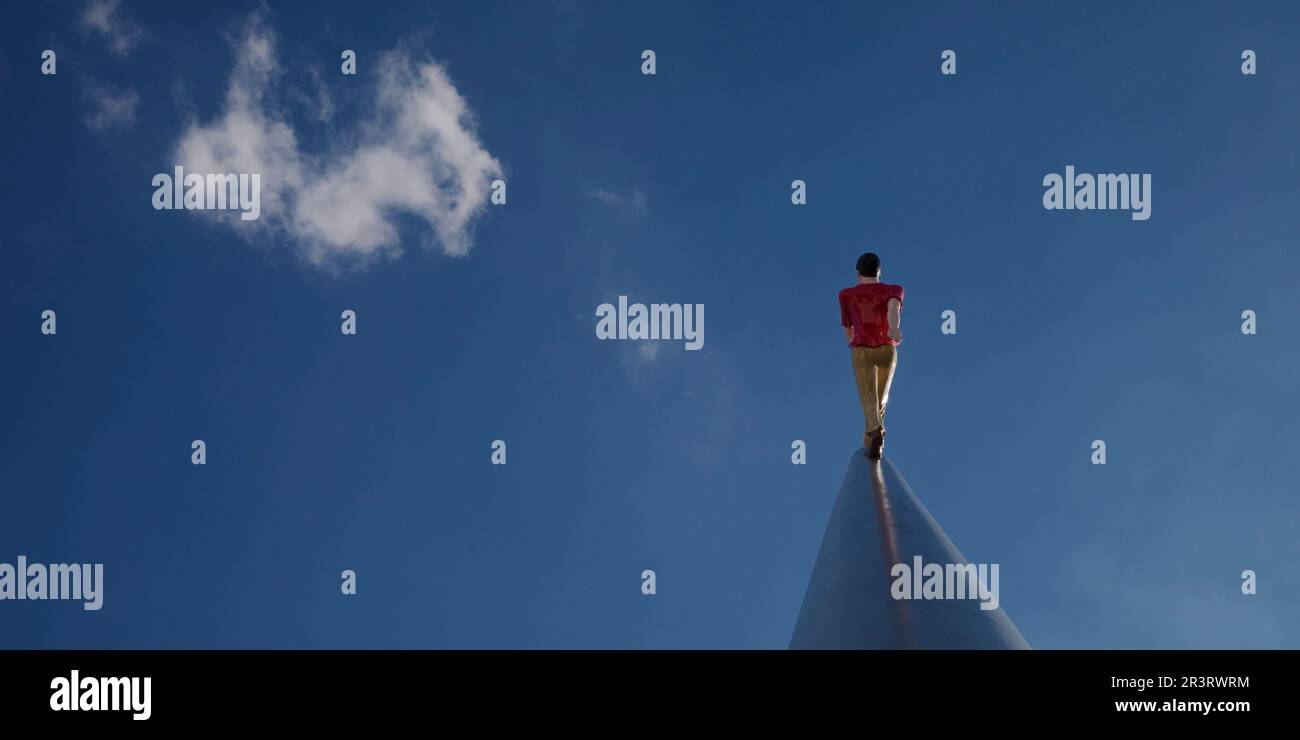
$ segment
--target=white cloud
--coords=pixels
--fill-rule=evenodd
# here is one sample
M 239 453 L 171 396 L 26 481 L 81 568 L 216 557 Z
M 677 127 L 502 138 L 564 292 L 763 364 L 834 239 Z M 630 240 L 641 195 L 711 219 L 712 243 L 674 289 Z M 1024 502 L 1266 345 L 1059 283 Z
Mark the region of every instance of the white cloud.
M 620 348 L 620 363 L 623 369 L 633 381 L 643 380 L 643 374 L 649 371 L 656 363 L 661 349 L 665 343 L 661 341 L 647 340 L 640 340 L 633 342 L 619 342 L 630 346 Z
M 117 56 L 125 57 L 138 45 L 150 37 L 147 30 L 120 12 L 120 0 L 90 0 L 84 9 L 80 18 L 82 31 L 86 34 L 95 33 L 103 37 L 110 51 Z
M 645 341 L 637 349 L 640 361 L 644 364 L 649 364 L 654 362 L 658 355 L 662 345 L 658 342 L 653 342 Z
M 603 188 L 593 188 L 587 192 L 587 197 L 612 207 L 629 210 L 635 218 L 641 218 L 648 214 L 648 205 L 646 195 L 637 187 L 628 196 Z
M 314 96 L 301 91 L 297 94 L 300 100 L 308 110 L 312 114 L 322 123 L 330 123 L 334 113 L 334 105 L 332 97 L 323 77 L 320 67 L 314 65 L 307 70 L 311 79 Z
M 236 45 L 237 63 L 232 74 L 222 112 L 208 123 L 193 122 L 176 145 L 176 162 L 190 172 L 262 174 L 262 217 L 256 221 L 224 221 L 249 236 L 258 232 L 288 238 L 308 261 L 318 266 L 363 262 L 378 255 L 395 256 L 401 252 L 398 217 L 416 216 L 428 227 L 425 243 L 455 257 L 471 251 L 473 222 L 487 209 L 491 180 L 501 176 L 501 164 L 479 143 L 471 109 L 438 63 L 413 59 L 404 49 L 387 52 L 374 61 L 377 79 L 373 100 L 350 131 L 344 131 L 319 154 L 303 151 L 293 128 L 275 95 L 279 76 L 275 36 L 258 15 L 250 19 Z
M 136 120 L 136 111 L 140 102 L 140 95 L 134 89 L 120 89 L 91 80 L 86 83 L 82 98 L 91 106 L 84 119 L 87 128 L 97 133 L 102 133 L 117 129 L 127 129 L 133 126 Z

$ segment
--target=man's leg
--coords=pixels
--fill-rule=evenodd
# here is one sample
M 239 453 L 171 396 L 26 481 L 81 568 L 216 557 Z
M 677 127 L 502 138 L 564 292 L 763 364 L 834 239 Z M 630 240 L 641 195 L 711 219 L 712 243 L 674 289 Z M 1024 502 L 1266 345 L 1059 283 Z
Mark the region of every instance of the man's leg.
M 883 416 L 888 397 L 889 386 L 892 381 L 893 370 L 896 364 L 896 354 L 893 345 L 885 345 L 878 347 L 872 348 L 871 361 L 871 369 L 878 395 L 874 400 L 877 405 L 878 415 L 882 425 L 877 435 L 871 437 L 867 455 L 870 459 L 878 459 L 882 457 L 884 442 L 885 431 L 883 427 Z
M 897 351 L 893 345 L 884 345 L 880 350 L 879 356 L 875 359 L 877 363 L 874 369 L 877 379 L 877 384 L 879 416 L 882 427 L 887 405 L 889 393 L 897 362 Z
M 865 429 L 868 434 L 880 427 L 877 388 L 877 373 L 871 362 L 870 349 L 865 347 L 851 347 L 851 353 L 852 363 L 856 384 L 865 422 Z

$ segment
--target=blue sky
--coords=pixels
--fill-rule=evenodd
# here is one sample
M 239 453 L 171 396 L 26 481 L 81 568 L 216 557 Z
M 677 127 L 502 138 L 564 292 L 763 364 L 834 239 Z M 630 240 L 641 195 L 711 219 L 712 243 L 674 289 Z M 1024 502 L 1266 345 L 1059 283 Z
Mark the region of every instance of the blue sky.
M 83 3 L 44 2 L 9 9 L 0 40 L 6 177 L 0 183 L 0 561 L 104 562 L 104 609 L 87 613 L 71 602 L 0 602 L 0 647 L 763 647 L 786 646 L 831 506 L 863 427 L 835 302 L 862 250 L 874 250 L 907 293 L 887 453 L 969 560 L 1001 564 L 1001 604 L 1035 648 L 1300 647 L 1300 504 L 1297 302 L 1300 47 L 1292 4 L 1154 3 L 1065 6 L 823 4 L 811 9 L 741 3 L 486 3 L 124 4 L 104 31 L 83 28 Z M 250 25 L 275 42 L 277 75 L 258 108 L 293 131 L 300 198 L 362 147 L 393 138 L 374 102 L 385 58 L 417 71 L 437 64 L 464 103 L 482 175 L 499 165 L 509 203 L 484 207 L 453 233 L 466 250 L 447 255 L 443 211 L 379 208 L 391 239 L 320 232 L 320 222 L 371 197 L 382 176 L 304 222 L 268 217 L 257 231 L 192 212 L 153 210 L 151 176 L 172 170 L 180 145 L 218 134 Z M 636 301 L 705 304 L 704 349 L 596 340 L 595 307 L 624 294 Z M 1072 164 L 1081 171 L 1152 173 L 1152 217 L 1043 210 L 1042 177 Z M 941 50 L 958 52 L 958 75 L 939 75 Z M 340 50 L 357 50 L 358 75 L 339 73 Z M 358 311 L 358 335 L 339 333 L 341 310 Z M 508 442 L 508 465 L 489 464 L 491 440 Z M 358 572 L 358 595 L 339 594 L 341 570 Z M 40 75 L 40 52 L 56 49 L 58 75 Z M 790 204 L 791 180 L 808 182 L 808 205 Z M 1241 50 L 1257 51 L 1259 74 L 1241 75 Z M 40 334 L 42 310 L 57 310 L 58 335 Z M 208 464 L 190 465 L 192 439 L 207 441 Z M 1258 572 L 1258 595 L 1240 594 L 1242 570 Z M 808 465 L 790 464 L 793 439 L 808 442 Z M 1091 440 L 1107 441 L 1107 465 L 1090 464 Z M 958 334 L 939 333 L 942 310 L 958 312 Z M 1258 335 L 1240 333 L 1242 310 L 1258 312 Z M 658 594 L 642 596 L 640 572 L 657 571 Z M 657 52 L 657 75 L 639 74 L 645 48 Z

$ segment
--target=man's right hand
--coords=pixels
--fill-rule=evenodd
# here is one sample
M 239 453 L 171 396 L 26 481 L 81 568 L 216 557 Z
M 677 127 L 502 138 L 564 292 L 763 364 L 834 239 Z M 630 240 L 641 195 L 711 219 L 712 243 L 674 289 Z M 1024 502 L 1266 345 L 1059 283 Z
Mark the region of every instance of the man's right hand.
M 902 341 L 902 334 L 900 329 L 896 328 L 890 328 L 888 333 L 890 338 L 896 342 Z

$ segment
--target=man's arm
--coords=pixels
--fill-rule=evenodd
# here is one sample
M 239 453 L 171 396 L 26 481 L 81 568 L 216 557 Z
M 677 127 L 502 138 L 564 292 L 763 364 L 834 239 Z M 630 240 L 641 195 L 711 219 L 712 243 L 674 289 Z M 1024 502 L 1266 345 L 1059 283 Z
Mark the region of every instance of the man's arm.
M 895 341 L 901 341 L 902 335 L 899 326 L 901 319 L 901 301 L 896 298 L 890 298 L 888 305 L 888 333 L 891 339 Z
M 845 333 L 847 341 L 851 346 L 853 338 L 853 329 L 849 309 L 844 292 L 841 291 L 838 297 L 841 311 L 841 323 Z

